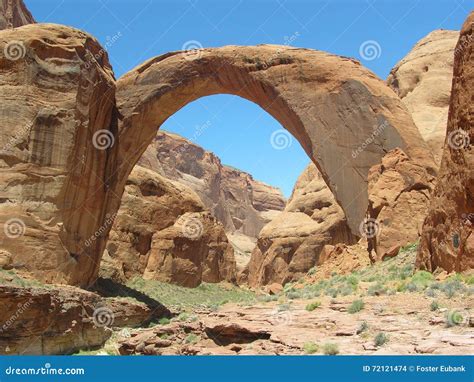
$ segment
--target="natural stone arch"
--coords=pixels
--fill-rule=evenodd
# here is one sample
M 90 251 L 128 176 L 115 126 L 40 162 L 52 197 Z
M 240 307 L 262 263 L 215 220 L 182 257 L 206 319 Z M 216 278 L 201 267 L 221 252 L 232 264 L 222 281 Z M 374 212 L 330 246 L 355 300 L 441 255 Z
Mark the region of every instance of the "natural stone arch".
M 420 164 L 432 169 L 433 163 L 424 143 L 410 116 L 396 95 L 377 77 L 354 60 L 313 50 L 269 45 L 252 47 L 232 46 L 188 52 L 172 52 L 151 59 L 120 78 L 117 84 L 118 107 L 123 118 L 119 133 L 117 179 L 115 194 L 120 195 L 125 179 L 164 121 L 185 105 L 201 97 L 216 94 L 233 94 L 254 102 L 259 105 L 281 123 L 300 143 L 310 158 L 317 166 L 345 212 L 352 232 L 359 235 L 358 227 L 367 209 L 367 174 L 371 166 L 377 164 L 386 152 L 398 146 Z M 109 211 L 116 211 L 119 201 L 112 197 Z
M 2 179 L 0 193 L 0 224 L 6 228 L 8 222 L 21 223 L 21 236 L 7 236 L 4 229 L 0 230 L 0 249 L 11 261 L 11 266 L 24 269 L 43 281 L 88 286 L 96 280 L 102 255 L 129 173 L 163 121 L 188 102 L 205 95 L 224 93 L 239 95 L 257 103 L 289 129 L 318 166 L 346 212 L 354 230 L 364 212 L 366 198 L 358 197 L 356 209 L 350 199 L 355 189 L 366 193 L 365 180 L 369 165 L 379 162 L 384 151 L 399 145 L 417 162 L 431 168 L 433 164 L 422 140 L 411 119 L 394 93 L 381 81 L 355 61 L 312 50 L 270 46 L 205 49 L 199 52 L 174 52 L 152 59 L 115 82 L 106 52 L 92 36 L 68 27 L 50 24 L 34 24 L 0 32 L 0 52 L 5 53 L 8 45 L 21 55 L 10 57 L 0 54 L 0 173 Z M 389 124 L 354 161 L 349 161 L 350 170 L 339 166 L 352 150 L 372 135 L 380 120 Z M 104 149 L 97 149 L 93 144 L 94 135 L 106 129 L 116 143 Z

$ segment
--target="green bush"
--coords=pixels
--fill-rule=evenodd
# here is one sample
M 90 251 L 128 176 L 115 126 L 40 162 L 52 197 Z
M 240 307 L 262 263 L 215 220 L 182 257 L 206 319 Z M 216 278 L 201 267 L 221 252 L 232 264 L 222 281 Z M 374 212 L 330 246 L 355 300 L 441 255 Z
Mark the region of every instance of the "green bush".
M 430 309 L 431 311 L 435 311 L 439 310 L 439 303 L 436 301 L 432 301 L 430 305 Z
M 379 347 L 383 345 L 389 341 L 389 337 L 383 332 L 380 332 L 375 336 L 374 341 L 374 345 L 377 347 Z
M 320 301 L 316 301 L 306 305 L 305 309 L 310 312 L 321 306 L 321 302 Z
M 333 343 L 327 343 L 323 345 L 323 353 L 326 355 L 335 355 L 339 354 L 339 349 L 337 344 Z
M 318 352 L 319 351 L 319 347 L 316 343 L 312 342 L 308 342 L 304 344 L 303 349 L 306 354 L 313 354 Z
M 164 318 L 160 318 L 158 322 L 161 325 L 167 325 L 171 322 L 169 318 L 163 317 Z
M 198 336 L 192 333 L 185 338 L 185 343 L 190 344 L 194 344 L 198 342 Z
M 353 314 L 358 312 L 362 310 L 363 309 L 365 304 L 364 304 L 363 300 L 361 300 L 359 299 L 352 302 L 348 309 L 348 313 Z

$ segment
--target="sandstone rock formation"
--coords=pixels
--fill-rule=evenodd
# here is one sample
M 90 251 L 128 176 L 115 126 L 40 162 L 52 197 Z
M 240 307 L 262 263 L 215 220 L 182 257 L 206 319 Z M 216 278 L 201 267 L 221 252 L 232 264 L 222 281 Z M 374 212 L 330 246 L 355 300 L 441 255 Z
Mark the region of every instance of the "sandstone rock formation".
M 227 240 L 222 225 L 209 216 L 198 196 L 186 186 L 168 179 L 150 170 L 136 166 L 128 179 L 121 205 L 111 231 L 102 267 L 106 272 L 114 269 L 126 279 L 137 275 L 187 286 L 196 286 L 203 282 L 235 281 L 235 264 L 232 247 Z M 118 276 L 108 275 L 114 279 Z
M 360 235 L 367 238 L 369 245 L 369 252 L 375 251 L 374 260 L 381 260 L 391 253 L 396 254 L 401 247 L 407 244 L 416 242 L 419 237 L 423 220 L 426 215 L 435 178 L 427 172 L 425 168 L 409 158 L 401 149 L 389 151 L 382 159 L 381 164 L 372 167 L 368 175 L 369 199 L 368 221 L 360 226 Z
M 23 0 L 0 0 L 0 30 L 13 28 L 22 26 L 28 24 L 34 23 L 35 21 L 33 17 L 24 4 Z
M 377 78 L 355 61 L 307 49 L 265 45 L 256 47 L 227 47 L 189 52 L 172 52 L 152 59 L 120 78 L 117 84 L 118 106 L 123 117 L 120 132 L 119 174 L 117 179 L 123 179 L 131 169 L 130 163 L 135 163 L 155 136 L 157 128 L 172 114 L 188 103 L 203 96 L 220 93 L 236 94 L 258 104 L 274 117 L 295 136 L 313 161 L 317 162 L 325 181 L 334 192 L 347 217 L 350 228 L 355 234 L 367 208 L 366 177 L 371 166 L 377 164 L 385 152 L 400 146 L 410 156 L 434 172 L 434 163 L 418 131 L 397 96 Z M 367 149 L 358 151 L 358 155 L 352 155 L 369 137 L 373 137 Z M 372 134 L 380 125 L 386 126 L 379 134 Z M 136 141 L 137 136 L 142 137 L 140 142 Z
M 262 227 L 277 215 L 285 207 L 285 199 L 279 190 L 253 179 L 251 175 L 228 166 L 222 165 L 220 159 L 214 154 L 205 150 L 192 142 L 178 135 L 160 130 L 139 161 L 139 164 L 187 186 L 197 193 L 206 207 L 223 224 L 230 241 L 238 252 L 250 252 L 255 245 L 256 239 Z
M 213 283 L 223 281 L 235 282 L 235 268 L 234 251 L 227 239 L 222 225 L 208 212 L 199 212 L 197 213 L 186 213 L 179 217 L 174 225 L 156 233 L 153 237 L 149 259 L 144 274 L 144 278 L 174 283 L 189 287 L 197 287 L 202 281 Z
M 106 136 L 112 140 L 117 129 L 117 115 L 115 109 L 115 83 L 106 53 L 93 37 L 75 29 L 51 24 L 32 24 L 9 30 L 0 31 L 0 226 L 1 248 L 12 255 L 12 267 L 28 270 L 44 281 L 66 283 L 86 286 L 95 281 L 108 230 L 105 204 L 110 188 L 109 171 L 115 160 L 113 148 L 100 149 L 93 145 L 94 135 L 106 132 Z M 99 230 L 101 237 L 91 245 L 85 245 Z
M 474 152 L 472 148 L 474 141 L 474 115 L 473 110 L 474 76 L 474 13 L 473 11 L 464 23 L 455 51 L 453 83 L 451 95 L 446 138 L 441 166 L 427 216 L 424 222 L 420 246 L 417 261 L 419 267 L 432 271 L 439 267 L 449 272 L 454 271 L 458 272 L 474 268 L 474 236 L 473 232 L 474 220 Z
M 143 304 L 134 303 L 123 299 L 105 299 L 96 294 L 72 287 L 48 288 L 0 286 L 0 303 L 2 307 L 0 311 L 0 354 L 6 355 L 25 354 L 46 355 L 55 354 L 70 354 L 82 349 L 94 348 L 103 344 L 112 334 L 111 327 L 131 327 L 147 324 L 151 319 L 170 314 L 164 310 L 152 309 Z
M 248 267 L 244 272 L 248 275 L 248 283 L 252 286 L 267 285 L 275 282 L 281 284 L 298 279 L 318 263 L 320 253 L 326 244 L 346 243 L 350 244 L 355 242 L 355 238 L 350 231 L 343 211 L 336 201 L 331 191 L 327 186 L 315 165 L 311 163 L 300 176 L 296 183 L 291 197 L 284 211 L 262 229 L 258 239 L 257 245 L 252 254 Z M 245 280 L 244 275 L 240 281 Z
M 440 164 L 445 136 L 452 79 L 454 52 L 459 35 L 459 31 L 441 30 L 435 30 L 419 41 L 413 48 L 392 70 L 387 79 L 387 83 L 400 97 L 410 112 L 422 136 L 428 144 L 434 155 L 436 163 Z
M 367 176 L 370 167 L 379 163 L 385 152 L 400 146 L 412 160 L 432 171 L 435 166 L 419 133 L 397 96 L 381 81 L 353 60 L 307 49 L 275 46 L 213 48 L 190 52 L 173 52 L 154 58 L 122 77 L 117 83 L 117 111 L 115 107 L 115 84 L 106 53 L 92 36 L 67 27 L 33 24 L 0 32 L 0 52 L 11 52 L 0 57 L 0 129 L 1 165 L 0 222 L 6 229 L 1 231 L 1 248 L 11 254 L 13 267 L 23 267 L 44 280 L 87 286 L 95 282 L 110 228 L 108 220 L 118 210 L 128 176 L 163 122 L 186 103 L 203 96 L 219 93 L 236 94 L 257 103 L 283 124 L 295 137 L 318 167 L 346 214 L 352 233 L 356 233 L 367 207 Z M 353 159 L 353 153 L 381 123 L 386 127 Z M 95 237 L 93 245 L 86 244 Z

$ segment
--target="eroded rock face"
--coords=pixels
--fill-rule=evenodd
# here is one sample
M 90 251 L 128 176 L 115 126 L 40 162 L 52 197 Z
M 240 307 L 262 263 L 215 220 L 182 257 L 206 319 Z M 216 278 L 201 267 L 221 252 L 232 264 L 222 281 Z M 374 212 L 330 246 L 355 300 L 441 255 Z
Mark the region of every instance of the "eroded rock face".
M 241 282 L 245 280 L 245 273 L 248 273 L 248 285 L 255 286 L 277 283 L 283 284 L 298 279 L 319 262 L 319 255 L 326 244 L 346 243 L 350 244 L 355 242 L 355 238 L 352 234 L 342 209 L 337 203 L 331 191 L 328 187 L 314 164 L 310 164 L 300 176 L 297 181 L 291 197 L 284 211 L 262 229 L 256 247 L 253 252 L 248 267 L 240 278 Z
M 197 287 L 202 281 L 213 283 L 223 281 L 235 282 L 236 276 L 236 268 L 233 249 L 227 239 L 223 227 L 210 212 L 200 212 L 192 213 L 188 212 L 180 216 L 173 225 L 154 234 L 149 257 L 144 274 L 144 278 L 174 283 L 189 287 Z
M 32 24 L 9 30 L 0 31 L 0 223 L 0 247 L 12 255 L 11 267 L 26 269 L 43 281 L 65 283 L 87 286 L 94 281 L 98 271 L 98 263 L 105 244 L 106 222 L 106 195 L 109 189 L 109 169 L 114 160 L 114 146 L 98 148 L 93 144 L 94 133 L 106 131 L 112 141 L 117 130 L 115 106 L 115 83 L 106 53 L 93 37 L 75 29 L 51 24 Z M 85 243 L 99 231 L 103 233 L 91 246 Z
M 474 67 L 474 13 L 471 13 L 464 24 L 455 50 L 453 87 L 452 87 L 446 138 L 441 166 L 427 216 L 424 222 L 417 262 L 418 267 L 433 271 L 439 267 L 449 271 L 461 271 L 474 268 L 474 236 L 473 232 L 474 218 L 474 150 L 472 149 L 474 141 L 474 115 L 473 111 Z
M 70 354 L 80 350 L 101 346 L 112 334 L 111 327 L 132 327 L 145 324 L 153 318 L 161 317 L 168 312 L 152 309 L 143 304 L 134 303 L 123 299 L 105 299 L 94 293 L 67 286 L 59 288 L 43 288 L 4 286 L 0 286 L 0 303 L 2 307 L 0 311 L 0 354 L 8 355 L 23 354 L 45 355 L 58 354 Z
M 407 244 L 416 242 L 419 237 L 424 218 L 427 212 L 431 193 L 433 189 L 435 178 L 427 172 L 425 168 L 409 158 L 402 150 L 396 149 L 386 154 L 382 159 L 381 164 L 371 168 L 368 179 L 369 189 L 369 197 L 368 224 L 360 226 L 360 235 L 366 237 L 369 243 L 369 252 L 375 251 L 374 260 L 381 260 L 392 253 L 398 253 L 398 249 Z
M 186 186 L 168 179 L 146 168 L 136 166 L 128 179 L 121 205 L 111 231 L 102 265 L 102 273 L 120 282 L 133 276 L 141 276 L 175 283 L 186 286 L 197 286 L 203 281 L 212 282 L 233 281 L 235 277 L 235 266 L 232 248 L 226 238 L 222 226 L 216 221 L 207 217 L 204 206 L 197 194 Z
M 444 139 L 446 135 L 446 128 L 452 79 L 454 52 L 459 35 L 459 31 L 441 30 L 435 30 L 419 41 L 407 56 L 402 59 L 392 70 L 387 79 L 387 83 L 400 97 L 410 112 L 422 136 L 428 144 L 435 158 L 436 164 L 440 165 L 443 149 Z
M 281 211 L 285 205 L 285 200 L 280 190 L 253 179 L 251 175 L 236 169 L 223 165 L 217 156 L 186 139 L 178 135 L 160 131 L 140 159 L 140 164 L 170 179 L 175 180 L 189 187 L 197 193 L 207 209 L 211 211 L 224 226 L 226 232 L 236 236 L 243 235 L 256 239 L 262 227 Z M 240 243 L 236 242 L 236 246 L 240 248 Z
M 0 30 L 13 28 L 18 27 L 29 24 L 35 23 L 34 18 L 24 4 L 23 0 L 0 0 Z

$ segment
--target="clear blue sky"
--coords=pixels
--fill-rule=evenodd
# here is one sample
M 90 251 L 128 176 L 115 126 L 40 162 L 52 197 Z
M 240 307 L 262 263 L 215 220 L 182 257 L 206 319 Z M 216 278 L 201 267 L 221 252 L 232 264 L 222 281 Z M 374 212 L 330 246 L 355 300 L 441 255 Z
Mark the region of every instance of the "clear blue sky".
M 474 0 L 347 0 L 343 1 L 239 0 L 190 1 L 180 0 L 25 0 L 37 21 L 66 24 L 86 31 L 94 35 L 104 44 L 111 42 L 108 52 L 117 77 L 149 58 L 168 51 L 179 50 L 189 41 L 196 41 L 204 47 L 216 47 L 226 45 L 252 45 L 266 43 L 312 48 L 357 58 L 384 80 L 392 67 L 405 55 L 419 39 L 435 29 L 459 29 L 470 10 L 474 9 Z M 281 128 L 278 122 L 256 105 L 234 96 L 219 95 L 199 99 L 183 108 L 166 122 L 162 128 L 190 138 L 196 137 L 195 142 L 218 155 L 223 162 L 251 173 L 258 179 L 281 188 L 286 195 L 290 194 L 296 179 L 309 160 L 295 139 L 286 149 L 275 150 L 270 143 L 272 133 Z M 359 53 L 361 44 L 370 40 L 376 41 L 380 48 L 373 60 L 364 60 Z

